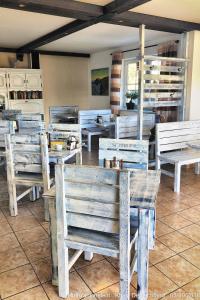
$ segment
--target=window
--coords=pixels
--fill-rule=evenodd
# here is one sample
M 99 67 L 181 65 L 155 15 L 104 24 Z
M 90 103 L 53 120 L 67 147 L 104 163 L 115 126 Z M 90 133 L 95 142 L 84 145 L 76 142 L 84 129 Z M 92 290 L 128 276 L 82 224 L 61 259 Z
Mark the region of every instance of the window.
M 127 92 L 134 91 L 138 92 L 139 88 L 138 81 L 139 73 L 138 62 L 137 62 L 134 60 L 129 60 L 124 62 L 123 77 L 124 77 L 123 84 L 123 97 L 122 95 L 123 102 L 123 106 L 125 106 L 126 101 L 126 97 L 125 95 Z

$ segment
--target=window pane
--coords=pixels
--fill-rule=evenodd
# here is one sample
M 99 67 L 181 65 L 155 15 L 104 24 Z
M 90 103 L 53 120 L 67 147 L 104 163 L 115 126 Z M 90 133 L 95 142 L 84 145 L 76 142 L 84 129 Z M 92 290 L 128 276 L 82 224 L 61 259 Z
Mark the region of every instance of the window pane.
M 138 85 L 138 75 L 137 64 L 135 63 L 129 63 L 128 65 L 127 84 L 128 86 L 132 86 L 132 90 L 133 89 L 135 89 Z M 131 88 L 128 87 L 128 89 L 131 89 Z

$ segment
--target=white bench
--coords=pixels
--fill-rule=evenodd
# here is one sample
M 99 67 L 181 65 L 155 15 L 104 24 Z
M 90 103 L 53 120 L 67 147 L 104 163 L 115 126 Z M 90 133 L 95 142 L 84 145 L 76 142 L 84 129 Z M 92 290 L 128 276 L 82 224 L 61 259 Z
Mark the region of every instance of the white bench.
M 86 136 L 87 140 L 86 141 L 86 145 L 89 152 L 91 152 L 91 142 L 92 136 L 102 136 L 104 133 L 105 135 L 106 130 L 103 129 L 98 127 L 97 124 L 97 116 L 102 116 L 103 120 L 103 122 L 110 122 L 111 112 L 111 110 L 109 109 L 105 109 L 103 110 L 80 110 L 79 113 L 79 123 L 81 127 L 83 136 Z
M 180 192 L 181 168 L 182 165 L 196 164 L 195 173 L 199 175 L 200 151 L 190 148 L 188 144 L 195 141 L 200 141 L 200 121 L 181 121 L 183 122 L 162 123 L 156 125 L 156 168 L 161 170 L 161 172 L 169 176 L 174 177 L 174 191 L 178 193 Z M 173 164 L 175 167 L 175 172 L 173 173 L 167 170 L 161 169 L 161 164 Z

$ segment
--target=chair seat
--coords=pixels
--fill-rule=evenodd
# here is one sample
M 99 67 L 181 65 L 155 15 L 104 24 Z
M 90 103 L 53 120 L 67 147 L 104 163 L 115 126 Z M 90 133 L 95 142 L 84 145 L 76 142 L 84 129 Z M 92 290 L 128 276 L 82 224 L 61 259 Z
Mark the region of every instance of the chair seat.
M 160 154 L 159 157 L 162 161 L 162 159 L 169 162 L 174 163 L 180 162 L 183 163 L 192 163 L 196 161 L 200 161 L 200 151 L 191 149 L 186 149 L 184 150 L 174 151 Z
M 106 248 L 110 256 L 112 256 L 117 257 L 119 252 L 119 235 L 117 234 L 112 234 L 99 232 L 85 229 L 82 229 L 74 227 L 70 227 L 66 241 L 66 246 L 76 249 L 83 249 L 83 247 L 85 251 L 89 251 L 105 255 Z M 136 236 L 137 232 L 137 228 L 132 228 L 131 233 L 131 242 Z M 85 248 L 82 246 L 85 245 Z
M 43 179 L 41 175 L 39 174 L 34 175 L 32 174 L 20 174 L 15 177 L 15 180 L 16 184 L 21 185 L 30 186 L 39 185 L 43 185 Z M 54 178 L 51 178 L 50 180 L 50 184 L 52 184 L 54 182 Z

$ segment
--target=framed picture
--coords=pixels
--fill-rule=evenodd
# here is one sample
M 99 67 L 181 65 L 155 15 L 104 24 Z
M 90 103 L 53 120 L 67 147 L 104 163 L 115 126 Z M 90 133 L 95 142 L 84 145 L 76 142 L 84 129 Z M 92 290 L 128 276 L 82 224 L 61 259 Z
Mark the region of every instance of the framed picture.
M 92 94 L 94 96 L 108 96 L 109 94 L 109 68 L 100 68 L 102 69 L 97 69 L 91 70 L 91 74 Z

